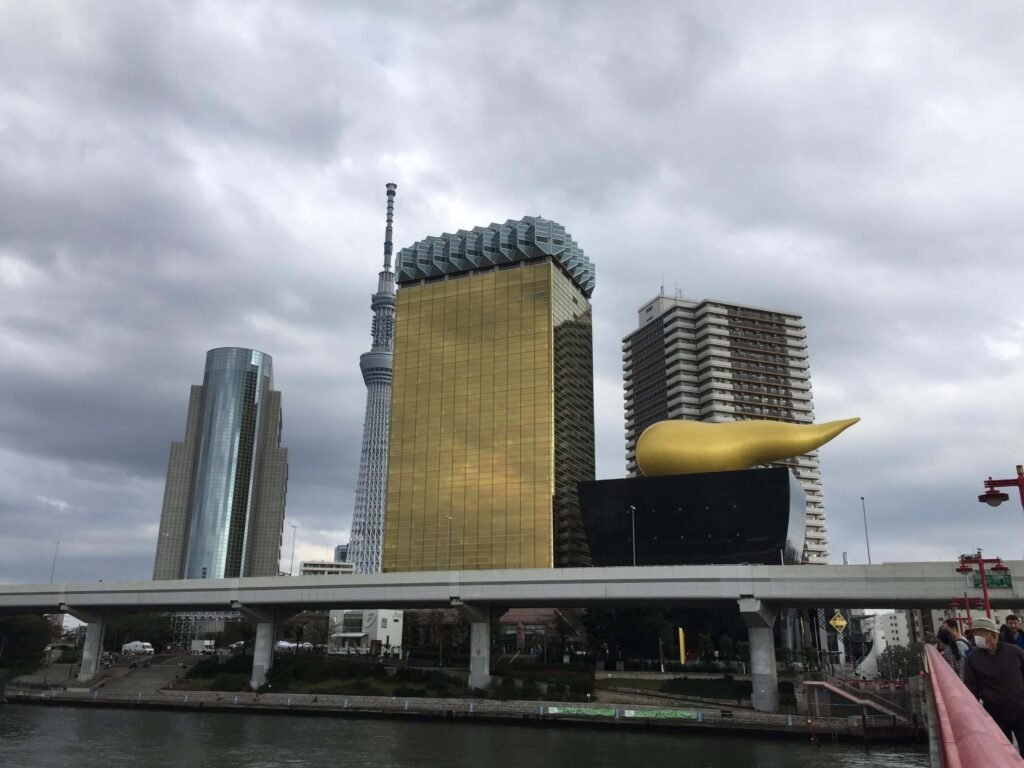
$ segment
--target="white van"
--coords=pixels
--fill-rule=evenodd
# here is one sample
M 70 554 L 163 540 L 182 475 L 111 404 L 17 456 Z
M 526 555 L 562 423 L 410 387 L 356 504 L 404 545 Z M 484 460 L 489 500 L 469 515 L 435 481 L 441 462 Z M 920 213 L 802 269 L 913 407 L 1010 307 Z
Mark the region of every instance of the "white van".
M 124 655 L 154 655 L 154 648 L 149 642 L 133 641 L 122 645 L 121 652 Z

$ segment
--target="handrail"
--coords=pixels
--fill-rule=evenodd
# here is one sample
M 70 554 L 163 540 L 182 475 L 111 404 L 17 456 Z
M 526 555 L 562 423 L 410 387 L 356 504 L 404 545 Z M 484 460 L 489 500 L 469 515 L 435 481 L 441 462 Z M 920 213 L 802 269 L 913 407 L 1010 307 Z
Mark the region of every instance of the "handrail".
M 841 687 L 827 681 L 815 681 L 805 680 L 802 685 L 813 687 L 819 687 L 828 690 L 843 699 L 859 706 L 869 707 L 886 715 L 906 720 L 906 717 L 898 713 L 895 708 L 883 705 L 878 703 L 873 700 L 855 695 Z
M 852 686 L 846 681 L 838 677 L 825 672 L 820 672 L 825 680 L 855 696 L 871 701 L 888 709 L 894 710 L 899 717 L 909 720 L 910 714 L 908 707 L 903 706 L 869 689 Z
M 985 710 L 934 646 L 928 645 L 925 649 L 926 672 L 935 708 L 938 736 L 945 768 L 1008 768 L 1012 766 L 1024 766 L 1024 760 Z

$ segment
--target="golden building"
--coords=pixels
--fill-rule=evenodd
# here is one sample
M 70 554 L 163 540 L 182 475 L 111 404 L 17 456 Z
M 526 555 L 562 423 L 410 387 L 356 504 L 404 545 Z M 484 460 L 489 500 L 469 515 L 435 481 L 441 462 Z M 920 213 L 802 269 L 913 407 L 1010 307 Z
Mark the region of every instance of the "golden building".
M 398 293 L 383 564 L 384 571 L 542 567 L 590 564 L 578 507 L 577 482 L 594 478 L 593 372 L 590 297 L 594 284 L 594 268 L 559 224 L 533 217 L 425 240 L 401 251 L 397 264 Z

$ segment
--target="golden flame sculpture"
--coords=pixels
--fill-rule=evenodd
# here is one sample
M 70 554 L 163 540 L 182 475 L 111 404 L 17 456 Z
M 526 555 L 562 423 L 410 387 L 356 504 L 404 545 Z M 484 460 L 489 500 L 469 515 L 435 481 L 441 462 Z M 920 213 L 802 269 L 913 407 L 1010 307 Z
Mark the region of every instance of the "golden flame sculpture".
M 636 447 L 636 461 L 645 477 L 739 470 L 808 453 L 826 443 L 857 422 L 859 417 L 816 424 L 804 425 L 762 420 L 754 420 L 720 423 L 710 423 L 682 420 L 661 421 L 649 427 L 641 434 Z

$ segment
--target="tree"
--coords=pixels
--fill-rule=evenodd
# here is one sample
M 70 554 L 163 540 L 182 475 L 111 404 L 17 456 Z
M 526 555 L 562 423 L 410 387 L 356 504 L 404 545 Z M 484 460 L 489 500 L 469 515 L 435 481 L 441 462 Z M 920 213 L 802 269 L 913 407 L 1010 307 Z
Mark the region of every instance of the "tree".
M 794 659 L 793 656 L 793 651 L 788 647 L 783 646 L 776 649 L 776 660 L 781 666 L 783 670 L 787 672 L 791 671 Z
M 749 663 L 750 659 L 750 650 L 748 641 L 737 641 L 735 645 L 735 651 L 738 659 L 745 663 Z
M 41 615 L 20 615 L 0 619 L 0 667 L 9 669 L 15 674 L 22 674 L 36 669 L 41 664 L 44 647 L 59 636 L 59 629 L 45 617 Z
M 908 679 L 921 673 L 923 649 L 921 645 L 914 643 L 907 647 L 895 646 L 888 646 L 879 658 L 878 668 L 880 676 L 893 680 Z
M 582 621 L 590 650 L 596 658 L 613 655 L 617 638 L 616 615 L 614 609 L 603 607 L 588 607 L 583 614 Z
M 718 649 L 722 658 L 725 660 L 729 660 L 733 658 L 734 654 L 734 640 L 728 635 L 724 635 L 719 638 L 718 645 Z
M 401 642 L 402 649 L 411 650 L 420 647 L 423 643 L 424 625 L 422 619 L 422 612 L 418 610 L 405 611 L 403 623 L 403 636 Z
M 809 646 L 802 648 L 801 652 L 802 662 L 805 671 L 816 671 L 820 670 L 820 660 L 817 652 L 815 648 Z
M 715 645 L 713 640 L 710 635 L 702 633 L 697 635 L 697 647 L 700 659 L 706 663 L 710 663 L 714 657 Z
M 113 615 L 107 620 L 104 635 L 104 650 L 111 652 L 119 652 L 125 643 L 136 641 L 150 642 L 159 654 L 173 639 L 173 620 L 170 614 L 152 613 Z
M 591 650 L 599 657 L 605 654 L 617 658 L 658 658 L 659 639 L 666 648 L 674 644 L 674 626 L 666 619 L 665 612 L 656 608 L 640 607 L 622 608 L 588 608 L 581 619 Z
M 453 653 L 469 654 L 470 650 L 471 634 L 471 625 L 467 618 L 459 611 L 456 615 L 455 622 L 450 627 L 449 633 L 450 645 Z M 492 637 L 498 637 L 497 632 L 492 630 Z
M 303 642 L 315 645 L 325 645 L 327 641 L 328 629 L 328 614 L 324 611 L 303 611 L 282 624 L 283 637 L 292 638 L 296 642 Z
M 240 641 L 244 643 L 243 648 L 252 648 L 256 630 L 254 625 L 246 621 L 234 621 L 225 623 L 225 629 L 221 636 L 221 640 L 226 647 Z

